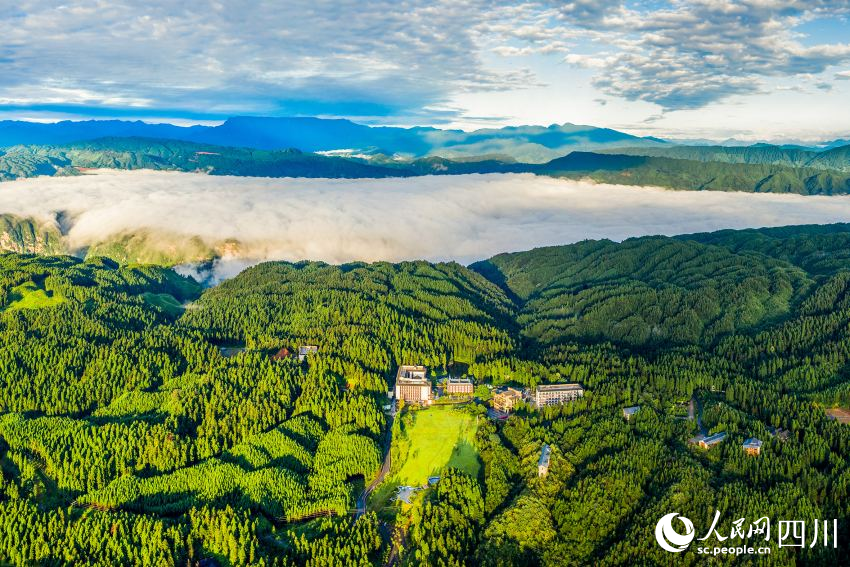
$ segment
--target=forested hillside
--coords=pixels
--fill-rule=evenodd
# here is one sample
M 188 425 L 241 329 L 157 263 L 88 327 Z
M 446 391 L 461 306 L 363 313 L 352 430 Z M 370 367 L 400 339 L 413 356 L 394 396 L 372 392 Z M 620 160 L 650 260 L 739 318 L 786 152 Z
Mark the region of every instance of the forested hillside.
M 667 157 L 651 157 L 643 155 L 633 155 L 574 152 L 534 169 L 535 173 L 564 178 L 588 178 L 598 182 L 629 185 L 664 187 L 679 190 L 695 190 L 733 191 L 767 193 L 792 193 L 806 195 L 823 195 L 846 194 L 850 191 L 850 172 L 846 168 L 834 169 L 808 166 L 804 167 L 793 167 L 767 162 L 749 162 L 745 163 L 721 161 L 682 159 Z
M 372 178 L 499 173 L 527 173 L 573 179 L 590 179 L 602 183 L 664 187 L 679 190 L 702 190 L 831 195 L 850 193 L 850 145 L 821 152 L 786 149 L 772 146 L 741 148 L 709 147 L 645 147 L 609 151 L 614 153 L 575 151 L 544 163 L 518 161 L 501 151 L 498 143 L 479 141 L 474 144 L 481 152 L 470 155 L 459 149 L 447 157 L 434 156 L 414 158 L 381 153 L 326 155 L 303 152 L 297 149 L 267 150 L 212 145 L 163 139 L 133 138 L 105 138 L 56 146 L 15 146 L 0 150 L 0 181 L 43 175 L 51 176 L 78 175 L 92 168 L 167 170 L 217 175 L 268 177 Z
M 825 416 L 822 407 L 850 406 L 850 345 L 847 261 L 841 262 L 846 227 L 790 229 L 715 233 L 696 237 L 635 239 L 621 244 L 594 242 L 501 256 L 474 266 L 517 296 L 526 352 L 535 352 L 541 367 L 530 379 L 561 377 L 583 383 L 593 394 L 562 408 L 533 411 L 487 432 L 481 441 L 485 470 L 482 486 L 487 513 L 475 531 L 479 548 L 469 556 L 482 564 L 605 565 L 668 564 L 671 556 L 656 546 L 652 533 L 658 518 L 672 510 L 694 520 L 698 538 L 706 533 L 716 510 L 723 519 L 719 533 L 728 537 L 732 520 L 746 518 L 745 526 L 759 517 L 840 518 L 839 549 L 816 547 L 796 552 L 771 544 L 772 554 L 756 558 L 761 565 L 838 564 L 847 535 L 850 429 Z M 699 430 L 687 417 L 687 401 L 696 398 L 707 432 L 727 431 L 728 439 L 708 452 L 688 447 L 685 440 Z M 715 319 L 699 317 L 715 310 L 733 323 L 722 332 L 689 334 L 679 318 L 690 315 L 696 329 Z M 532 471 L 541 443 L 553 445 L 553 472 L 541 482 Z M 740 444 L 751 435 L 765 441 L 765 449 L 759 458 L 746 457 Z M 507 363 L 500 367 L 490 364 L 479 370 L 516 377 Z M 829 258 L 837 250 L 837 260 L 808 271 L 812 258 Z M 620 409 L 639 404 L 637 417 L 624 422 Z M 705 559 L 687 550 L 680 559 L 696 563 Z M 695 244 L 694 239 L 733 244 L 729 247 Z M 774 430 L 788 430 L 787 441 Z
M 156 140 L 140 138 L 106 138 L 87 142 L 80 142 L 63 146 L 15 146 L 5 149 L 0 155 L 0 181 L 40 175 L 77 175 L 83 168 L 143 169 L 199 172 L 214 175 L 231 175 L 269 177 L 373 177 L 404 176 L 405 172 L 344 159 L 305 153 L 294 149 L 278 150 L 260 150 L 215 146 L 169 140 Z
M 0 181 L 44 175 L 50 176 L 77 175 L 88 169 L 108 168 L 115 169 L 143 169 L 193 172 L 214 175 L 268 177 L 375 178 L 474 173 L 492 173 L 527 170 L 532 166 L 513 164 L 512 160 L 497 159 L 487 156 L 478 158 L 454 160 L 438 157 L 415 159 L 399 159 L 379 154 L 367 159 L 354 159 L 303 152 L 297 149 L 263 150 L 144 138 L 105 138 L 59 146 L 14 146 L 0 151 Z
M 456 264 L 376 264 L 266 263 L 207 291 L 163 268 L 63 257 L 0 255 L 0 564 L 384 565 L 393 558 L 405 565 L 608 565 L 669 564 L 671 555 L 656 545 L 653 531 L 660 516 L 675 511 L 692 519 L 701 537 L 719 509 L 723 536 L 734 521 L 839 519 L 838 547 L 779 548 L 772 537 L 763 565 L 840 564 L 850 542 L 850 427 L 826 417 L 824 408 L 850 406 L 850 267 L 846 255 L 847 226 L 792 228 L 591 242 L 498 256 L 468 269 Z M 539 410 L 523 405 L 505 422 L 488 421 L 482 401 L 452 411 L 470 412 L 479 467 L 442 470 L 437 485 L 420 493 L 409 507 L 376 503 L 378 513 L 355 514 L 362 488 L 378 474 L 389 422 L 382 408 L 398 364 L 423 363 L 436 372 L 469 373 L 478 383 L 527 385 L 568 380 L 585 385 L 585 398 L 567 405 Z M 700 429 L 686 408 L 693 397 L 706 430 L 728 432 L 726 441 L 706 452 L 686 443 Z M 549 475 L 538 478 L 537 462 L 543 442 L 553 448 Z M 752 435 L 766 442 L 760 457 L 746 457 L 740 443 Z M 302 362 L 291 356 L 304 343 L 320 347 Z M 692 548 L 676 557 L 694 565 L 704 560 Z M 622 407 L 642 406 L 630 422 L 623 419 Z
M 345 516 L 354 505 L 355 493 L 378 470 L 386 418 L 381 410 L 389 378 L 399 363 L 413 359 L 436 367 L 471 358 L 489 359 L 512 351 L 515 343 L 505 327 L 511 306 L 499 289 L 475 273 L 456 265 L 413 264 L 333 267 L 317 264 L 267 264 L 253 269 L 197 299 L 199 288 L 168 270 L 147 267 L 121 268 L 110 262 L 5 255 L 0 280 L 0 368 L 0 462 L 3 471 L 0 501 L 0 560 L 17 564 L 90 561 L 96 564 L 170 565 L 207 557 L 226 564 L 323 564 L 322 557 L 350 555 L 358 563 L 380 557 L 374 516 L 363 516 L 351 532 Z M 278 353 L 309 341 L 322 346 L 304 365 Z M 331 514 L 343 517 L 301 524 L 300 518 Z
M 504 278 L 506 287 L 523 301 L 519 319 L 527 336 L 536 342 L 548 344 L 565 340 L 595 341 L 604 340 L 635 346 L 683 344 L 705 345 L 726 334 L 748 330 L 788 315 L 792 307 L 810 288 L 812 281 L 804 271 L 780 261 L 661 237 L 629 239 L 621 244 L 608 241 L 589 241 L 570 246 L 544 248 L 528 253 L 505 254 L 473 267 L 495 278 Z
M 850 145 L 843 145 L 820 151 L 810 149 L 781 147 L 767 144 L 757 144 L 752 146 L 740 147 L 718 146 L 682 146 L 619 148 L 610 150 L 602 150 L 598 153 L 640 156 L 661 157 L 708 162 L 757 164 L 769 164 L 820 169 L 832 169 L 846 172 L 850 170 Z
M 813 274 L 828 275 L 847 269 L 850 258 L 850 224 L 834 224 L 832 225 L 819 225 L 738 230 L 729 230 L 680 236 L 679 239 L 696 241 L 707 244 L 718 245 L 736 252 L 757 252 L 795 264 Z
M 65 252 L 66 247 L 62 240 L 62 236 L 57 228 L 47 227 L 31 218 L 23 219 L 15 215 L 5 214 L 0 214 L 0 251 L 36 254 L 60 254 Z

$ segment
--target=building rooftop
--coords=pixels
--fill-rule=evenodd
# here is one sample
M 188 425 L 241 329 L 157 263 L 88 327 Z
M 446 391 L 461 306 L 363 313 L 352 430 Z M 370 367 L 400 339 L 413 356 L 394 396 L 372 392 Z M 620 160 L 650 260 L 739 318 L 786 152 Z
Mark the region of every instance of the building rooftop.
M 408 377 L 402 376 L 398 377 L 396 383 L 404 385 L 431 385 L 430 381 L 426 378 L 416 377 Z
M 786 429 L 769 427 L 768 431 L 770 435 L 778 438 L 783 441 L 787 441 L 790 436 L 790 431 Z
M 631 406 L 633 407 L 629 407 L 623 408 L 623 414 L 626 416 L 630 416 L 635 414 L 640 410 L 640 406 Z
M 709 445 L 715 444 L 720 442 L 724 440 L 726 436 L 726 432 L 720 432 L 709 436 L 702 439 L 702 443 Z
M 427 377 L 427 369 L 425 366 L 405 365 L 401 365 L 398 370 L 396 382 L 398 384 L 430 385 L 430 382 Z
M 415 495 L 421 489 L 420 487 L 406 486 L 399 486 L 397 489 L 396 500 L 404 502 L 407 504 L 411 504 L 412 500 Z
M 762 447 L 763 443 L 762 441 L 756 438 L 750 438 L 745 440 L 743 444 L 743 448 L 751 448 L 758 449 Z
M 271 357 L 274 360 L 282 360 L 288 358 L 290 355 L 290 351 L 286 348 L 284 347 L 280 349 Z
M 522 390 L 513 387 L 507 386 L 502 386 L 494 389 L 494 394 L 500 394 L 515 395 L 522 396 L 523 394 Z
M 299 354 L 303 355 L 306 354 L 314 353 L 318 351 L 318 346 L 314 345 L 301 345 L 303 346 L 299 346 L 299 351 L 298 349 Z
M 547 444 L 543 444 L 540 458 L 538 462 L 538 467 L 548 467 L 550 460 L 551 452 L 551 448 Z
M 446 379 L 448 383 L 457 384 L 472 384 L 472 379 L 467 377 L 454 377 L 450 376 Z
M 564 383 L 562 384 L 551 384 L 541 385 L 537 386 L 536 390 L 542 392 L 562 391 L 583 390 L 583 388 L 580 384 L 574 383 Z

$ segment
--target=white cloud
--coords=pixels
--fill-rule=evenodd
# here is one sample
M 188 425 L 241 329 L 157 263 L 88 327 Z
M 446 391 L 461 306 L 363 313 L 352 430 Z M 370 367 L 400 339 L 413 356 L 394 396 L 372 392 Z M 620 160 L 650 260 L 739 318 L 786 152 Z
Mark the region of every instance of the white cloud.
M 571 65 L 574 65 L 585 68 L 602 69 L 606 67 L 609 63 L 606 59 L 588 55 L 571 53 L 564 57 L 564 62 Z
M 661 189 L 604 185 L 524 175 L 435 176 L 404 179 L 349 180 L 238 178 L 167 172 L 109 172 L 72 178 L 36 178 L 4 183 L 0 187 L 0 212 L 52 220 L 58 211 L 68 211 L 73 221 L 67 237 L 73 246 L 86 247 L 116 234 L 142 230 L 164 233 L 176 239 L 198 236 L 211 245 L 236 238 L 241 245 L 230 253 L 229 260 L 308 259 L 332 262 L 416 259 L 474 261 L 502 252 L 601 238 L 621 239 L 648 234 L 677 234 L 718 229 L 850 221 L 850 197 L 810 197 L 762 194 L 670 191 Z
M 833 72 L 833 67 L 850 63 L 850 43 L 838 36 L 799 31 L 816 19 L 841 18 L 850 12 L 848 0 L 672 0 L 665 2 L 623 2 L 619 0 L 411 0 L 401 3 L 386 0 L 292 0 L 276 3 L 230 0 L 184 5 L 172 1 L 86 0 L 58 3 L 47 0 L 24 0 L 0 12 L 0 111 L 107 116 L 213 118 L 242 114 L 345 116 L 365 121 L 438 124 L 483 115 L 494 103 L 464 106 L 457 101 L 521 100 L 530 104 L 503 104 L 490 114 L 527 121 L 542 98 L 530 91 L 549 89 L 543 124 L 556 120 L 587 121 L 575 108 L 583 94 L 588 102 L 606 95 L 621 101 L 610 105 L 603 119 L 618 107 L 633 125 L 662 107 L 665 111 L 701 109 L 732 97 L 777 98 L 771 81 L 791 78 L 818 88 L 821 100 L 829 94 L 828 82 L 847 78 L 847 71 Z M 442 114 L 431 109 L 453 107 Z
M 740 0 L 693 0 L 672 2 L 668 7 L 641 10 L 625 8 L 617 1 L 599 3 L 594 10 L 584 10 L 573 1 L 564 8 L 564 20 L 580 26 L 592 26 L 596 34 L 602 28 L 611 35 L 607 57 L 594 59 L 606 63 L 593 83 L 606 94 L 655 103 L 667 110 L 700 108 L 735 95 L 747 95 L 763 92 L 762 78 L 804 76 L 823 73 L 830 67 L 850 60 L 850 42 L 829 42 L 807 45 L 801 43 L 802 36 L 793 30 L 800 24 L 819 16 L 846 14 L 850 8 L 846 0 L 790 0 L 786 1 Z
M 170 109 L 228 115 L 241 113 L 382 114 L 416 113 L 424 105 L 444 102 L 449 92 L 511 88 L 523 85 L 530 78 L 520 69 L 492 71 L 480 62 L 476 28 L 483 15 L 498 13 L 500 3 L 482 0 L 457 3 L 449 0 L 415 1 L 401 5 L 390 0 L 371 1 L 293 0 L 275 3 L 230 0 L 182 5 L 169 0 L 153 0 L 141 3 L 124 0 L 80 0 L 62 5 L 46 0 L 23 0 L 13 9 L 0 11 L 0 63 L 4 74 L 0 87 L 0 105 L 76 105 L 111 107 L 144 106 L 153 110 Z

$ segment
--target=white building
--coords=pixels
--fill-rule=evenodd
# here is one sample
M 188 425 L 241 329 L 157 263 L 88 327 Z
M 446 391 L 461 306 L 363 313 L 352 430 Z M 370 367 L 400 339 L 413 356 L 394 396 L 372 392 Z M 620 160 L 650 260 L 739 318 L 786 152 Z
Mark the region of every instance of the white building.
M 534 398 L 535 403 L 538 408 L 552 405 L 556 405 L 570 402 L 583 397 L 584 389 L 580 384 L 574 383 L 569 384 L 554 384 L 540 385 L 535 389 Z
M 629 407 L 623 408 L 623 416 L 627 422 L 636 414 L 640 411 L 640 406 L 633 406 Z
M 310 355 L 314 354 L 318 352 L 318 346 L 314 345 L 303 345 L 298 347 L 298 358 L 299 362 L 301 362 Z

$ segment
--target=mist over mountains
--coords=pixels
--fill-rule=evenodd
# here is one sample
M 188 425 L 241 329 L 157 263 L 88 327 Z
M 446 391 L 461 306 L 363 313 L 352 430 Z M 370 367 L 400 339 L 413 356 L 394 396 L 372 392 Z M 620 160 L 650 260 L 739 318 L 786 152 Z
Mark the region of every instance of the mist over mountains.
M 466 132 L 428 128 L 372 128 L 344 120 L 235 118 L 215 127 L 115 121 L 67 122 L 52 124 L 0 122 L 0 139 L 17 143 L 0 150 L 0 182 L 0 205 L 0 251 L 103 255 L 124 262 L 148 262 L 173 265 L 187 262 L 228 261 L 249 262 L 265 259 L 348 261 L 352 260 L 453 259 L 469 261 L 500 252 L 592 238 L 612 238 L 736 228 L 847 221 L 850 217 L 847 198 L 827 200 L 778 196 L 850 195 L 850 146 L 814 149 L 759 144 L 747 147 L 682 146 L 589 126 L 517 127 Z M 106 135 L 111 136 L 72 142 L 66 139 Z M 737 193 L 769 193 L 777 196 L 744 196 Z
M 332 263 L 353 261 L 454 260 L 467 263 L 502 252 L 594 239 L 619 239 L 654 234 L 672 235 L 721 229 L 840 222 L 850 218 L 850 197 L 812 197 L 721 192 L 692 193 L 645 187 L 629 187 L 521 174 L 462 175 L 447 177 L 427 176 L 402 179 L 269 179 L 246 177 L 220 177 L 173 172 L 111 171 L 70 178 L 36 178 L 5 184 L 0 192 L 0 208 L 15 252 L 70 253 L 81 256 L 107 256 L 119 262 L 173 264 L 225 260 L 216 267 L 227 271 L 227 263 L 266 260 L 320 260 Z

